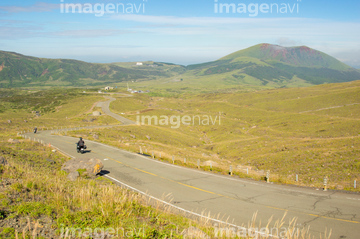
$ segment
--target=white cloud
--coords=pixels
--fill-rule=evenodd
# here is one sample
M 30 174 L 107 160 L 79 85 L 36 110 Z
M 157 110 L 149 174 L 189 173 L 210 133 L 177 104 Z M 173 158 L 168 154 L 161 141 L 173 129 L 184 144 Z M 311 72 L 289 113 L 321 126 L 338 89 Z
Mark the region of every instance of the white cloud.
M 53 9 L 58 9 L 60 8 L 60 4 L 54 4 L 43 2 L 38 2 L 34 4 L 29 6 L 0 6 L 0 9 L 6 12 L 11 13 L 32 12 L 49 12 L 55 10 Z
M 219 17 L 184 17 L 164 16 L 128 15 L 111 15 L 109 19 L 143 24 L 135 26 L 138 31 L 168 35 L 196 35 L 209 34 L 217 37 L 221 34 L 232 37 L 241 34 L 242 36 L 251 38 L 261 36 L 268 36 L 280 43 L 288 44 L 301 42 L 302 39 L 324 40 L 329 41 L 341 39 L 346 42 L 352 39 L 360 40 L 360 32 L 355 32 L 354 29 L 360 29 L 360 23 L 352 22 L 336 22 L 328 20 L 301 18 L 241 18 Z
M 337 58 L 339 60 L 351 66 L 356 68 L 360 68 L 360 46 L 356 49 L 355 49 L 344 51 L 337 52 L 332 55 Z
M 0 27 L 0 34 L 2 39 L 6 39 L 15 40 L 26 38 L 30 38 L 35 37 L 44 36 L 47 35 L 42 32 L 42 28 L 34 26 L 14 26 L 10 27 Z
M 132 32 L 127 30 L 107 29 L 91 29 L 87 30 L 76 30 L 56 31 L 49 35 L 53 36 L 68 37 L 87 38 L 96 38 L 101 37 L 116 36 L 118 35 L 131 33 Z
M 214 60 L 233 52 L 263 42 L 278 44 L 285 46 L 305 45 L 337 57 L 341 60 L 355 62 L 359 57 L 360 45 L 360 31 L 354 31 L 360 28 L 360 22 L 342 22 L 331 20 L 300 18 L 244 18 L 222 17 L 186 17 L 119 14 L 106 14 L 102 17 L 87 16 L 76 14 L 69 14 L 66 18 L 68 22 L 60 22 L 59 18 L 54 18 L 55 22 L 13 22 L 13 20 L 6 20 L 0 21 L 0 33 L 2 40 L 1 44 L 13 44 L 16 51 L 16 44 L 21 44 L 22 39 L 37 37 L 50 45 L 56 40 L 69 44 L 86 41 L 86 48 L 78 55 L 85 54 L 97 55 L 104 59 L 108 56 L 114 59 L 117 54 L 120 58 L 126 53 L 126 57 L 133 59 L 133 57 L 169 61 L 185 63 L 198 63 Z M 52 4 L 41 2 L 27 7 L 0 7 L 0 9 L 9 13 L 24 12 L 45 12 L 59 9 L 59 4 Z M 122 46 L 140 46 L 138 50 L 113 47 L 113 52 L 109 51 L 109 46 L 118 44 Z M 69 49 L 57 49 L 64 53 L 73 54 Z M 50 51 L 55 52 L 50 46 Z M 9 38 L 12 42 L 5 40 Z
M 300 42 L 287 37 L 281 37 L 277 39 L 276 38 L 276 42 L 278 45 L 285 46 L 297 46 L 302 44 Z
M 164 16 L 138 15 L 134 14 L 122 14 L 117 15 L 109 15 L 109 18 L 116 20 L 120 20 L 127 21 L 137 22 L 149 24 L 170 25 L 176 25 L 185 26 L 183 25 L 192 26 L 200 26 L 223 25 L 221 26 L 232 24 L 263 24 L 267 25 L 278 24 L 282 22 L 297 22 L 301 20 L 306 22 L 306 19 L 294 18 L 242 18 L 220 17 L 186 17 Z

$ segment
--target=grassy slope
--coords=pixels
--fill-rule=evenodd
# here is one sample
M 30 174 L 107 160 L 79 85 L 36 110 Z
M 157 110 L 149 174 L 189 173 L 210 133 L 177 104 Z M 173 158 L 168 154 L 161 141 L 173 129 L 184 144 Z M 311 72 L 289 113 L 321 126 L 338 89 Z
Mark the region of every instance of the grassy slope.
M 138 80 L 149 80 L 161 77 L 167 77 L 182 71 L 183 67 L 179 66 L 163 64 L 164 63 L 154 63 L 155 67 L 149 67 L 145 66 L 139 67 L 130 67 L 125 64 L 121 67 L 120 64 L 98 64 L 66 59 L 49 59 L 26 56 L 17 53 L 0 51 L 0 88 L 20 87 L 59 86 L 71 86 L 73 87 L 106 85 L 112 83 L 133 81 Z
M 248 50 L 243 50 L 216 61 L 186 67 L 187 71 L 170 77 L 160 78 L 148 81 L 134 82 L 130 83 L 132 89 L 149 90 L 165 96 L 169 95 L 186 93 L 190 92 L 195 93 L 210 93 L 215 91 L 220 93 L 229 92 L 259 90 L 270 89 L 282 87 L 304 87 L 326 83 L 336 83 L 357 80 L 360 78 L 359 70 L 351 69 L 335 59 L 328 56 L 324 56 L 327 60 L 324 64 L 332 68 L 326 68 L 321 65 L 314 67 L 309 67 L 293 65 L 285 62 L 277 61 L 273 59 L 263 60 L 248 56 L 253 54 L 256 56 L 253 49 L 250 54 L 245 54 Z M 126 83 L 119 83 L 118 86 L 126 88 Z
M 53 90 L 36 91 L 32 92 L 15 90 L 1 90 L 0 112 L 3 120 L 0 124 L 0 127 L 8 128 L 5 120 L 11 120 L 18 128 L 18 130 L 30 130 L 37 125 L 39 129 L 43 127 L 53 127 L 76 126 L 85 125 L 83 126 L 114 124 L 118 124 L 118 122 L 109 116 L 93 117 L 91 112 L 101 109 L 96 108 L 96 102 L 101 101 L 105 101 L 105 98 L 98 94 L 83 94 L 81 90 L 72 89 L 66 90 L 57 89 Z M 40 112 L 40 117 L 35 116 L 35 111 Z
M 154 207 L 155 203 L 139 195 L 119 187 L 106 180 L 81 178 L 75 182 L 68 181 L 65 174 L 60 169 L 62 163 L 68 159 L 62 155 L 37 143 L 30 142 L 17 136 L 17 132 L 30 129 L 36 125 L 43 124 L 47 127 L 71 127 L 75 125 L 95 125 L 115 122 L 98 119 L 94 121 L 84 122 L 92 105 L 103 98 L 96 95 L 84 95 L 76 90 L 66 90 L 44 91 L 34 94 L 26 92 L 5 90 L 0 92 L 2 97 L 0 119 L 0 156 L 5 157 L 10 165 L 0 166 L 0 238 L 28 237 L 45 238 L 56 237 L 63 233 L 65 228 L 80 228 L 83 233 L 96 228 L 102 229 L 111 228 L 116 229 L 120 238 L 128 235 L 141 238 L 181 238 L 182 231 L 193 226 L 212 234 L 212 228 L 204 223 L 197 223 L 180 216 L 174 215 L 169 208 L 165 209 L 160 205 Z M 40 117 L 34 118 L 30 110 L 36 110 L 41 107 L 44 111 Z M 50 107 L 46 107 L 46 103 L 50 104 L 55 101 L 62 101 Z M 9 138 L 20 141 L 16 143 L 8 143 Z M 19 100 L 24 100 L 27 105 L 20 105 Z M 47 160 L 53 160 L 54 165 Z M 13 123 L 8 123 L 9 118 Z M 68 120 L 63 119 L 67 116 Z
M 15 233 L 31 236 L 35 232 L 36 238 L 64 237 L 67 228 L 69 228 L 69 235 L 84 239 L 86 232 L 98 228 L 98 232 L 114 229 L 113 235 L 123 238 L 124 234 L 140 238 L 167 238 L 171 236 L 178 239 L 181 232 L 191 226 L 196 226 L 210 233 L 210 227 L 201 226 L 183 217 L 172 214 L 170 209 L 163 210 L 161 204 L 157 208 L 149 206 L 153 203 L 142 196 L 121 188 L 102 178 L 94 179 L 81 178 L 75 182 L 68 181 L 65 174 L 58 169 L 66 159 L 62 156 L 38 144 L 25 141 L 17 144 L 6 144 L 1 146 L 1 153 L 9 162 L 11 166 L 1 166 L 1 180 L 7 187 L 0 186 L 0 207 L 1 219 L 0 237 L 5 238 L 15 238 Z M 45 160 L 47 158 L 54 160 L 57 164 L 51 164 Z M 82 230 L 79 236 L 79 231 L 74 232 L 73 228 Z M 29 224 L 31 228 L 25 229 Z M 26 222 L 29 217 L 31 222 Z
M 20 236 L 37 233 L 38 238 L 48 238 L 56 229 L 59 236 L 62 227 L 95 228 L 120 228 L 120 232 L 141 232 L 144 238 L 179 237 L 183 229 L 195 226 L 211 235 L 214 231 L 207 224 L 197 223 L 158 209 L 147 206 L 148 201 L 137 195 L 121 189 L 106 181 L 91 180 L 82 178 L 76 182 L 68 182 L 59 170 L 60 165 L 66 158 L 36 143 L 24 141 L 17 137 L 16 132 L 30 129 L 35 125 L 42 123 L 47 127 L 58 126 L 71 127 L 75 125 L 95 125 L 101 123 L 100 119 L 88 121 L 89 113 L 96 102 L 103 99 L 97 95 L 90 94 L 85 95 L 76 90 L 60 90 L 32 93 L 26 91 L 1 91 L 0 134 L 0 142 L 1 154 L 10 162 L 11 166 L 0 167 L 0 195 L 1 237 L 15 238 L 15 225 Z M 125 112 L 126 116 L 135 119 L 137 110 L 143 114 L 170 115 L 212 114 L 214 117 L 220 109 L 224 118 L 221 126 L 188 126 L 177 129 L 161 126 L 135 126 L 120 127 L 116 130 L 106 131 L 98 130 L 75 132 L 91 139 L 93 133 L 97 133 L 101 141 L 131 150 L 137 150 L 140 145 L 145 149 L 161 152 L 164 159 L 176 155 L 176 162 L 180 164 L 183 157 L 187 157 L 189 164 L 195 165 L 194 159 L 218 161 L 220 166 L 213 169 L 221 171 L 221 164 L 228 161 L 238 162 L 230 156 L 233 151 L 240 153 L 242 149 L 232 148 L 223 153 L 218 150 L 234 142 L 238 148 L 240 144 L 250 144 L 258 141 L 262 143 L 257 133 L 246 132 L 252 124 L 241 119 L 239 108 L 250 108 L 248 104 L 236 102 L 235 99 L 239 100 L 253 97 L 260 104 L 275 98 L 267 95 L 277 91 L 266 91 L 262 92 L 230 94 L 184 95 L 180 98 L 170 98 L 152 97 L 142 94 L 132 98 L 120 98 L 111 106 L 115 112 Z M 326 92 L 320 88 L 298 89 L 299 93 L 279 91 L 280 101 L 297 96 L 307 97 L 312 91 L 326 95 Z M 359 86 L 359 81 L 348 85 L 330 85 L 325 89 L 330 92 L 334 90 L 342 91 Z M 250 122 L 264 112 L 263 106 L 251 110 L 254 114 L 248 116 Z M 43 109 L 42 116 L 35 118 L 31 111 Z M 19 143 L 7 143 L 8 138 L 20 139 Z M 338 108 L 336 112 L 341 115 L 349 113 Z M 57 164 L 50 164 L 46 159 L 52 159 Z M 138 137 L 134 140 L 129 134 L 134 134 Z M 145 135 L 151 135 L 151 140 L 147 139 Z M 7 123 L 9 119 L 13 120 L 11 124 Z M 107 123 L 115 123 L 109 119 Z M 235 115 L 230 117 L 232 110 Z M 68 120 L 63 120 L 67 116 Z
M 198 92 L 202 93 L 215 91 L 222 92 L 244 91 L 256 89 L 267 89 L 283 87 L 300 87 L 328 83 L 346 82 L 360 79 L 360 72 L 321 52 L 305 47 L 283 48 L 267 44 L 260 44 L 234 53 L 215 61 L 185 67 L 168 63 L 150 62 L 143 62 L 144 66 L 137 66 L 133 63 L 93 64 L 74 60 L 60 59 L 44 59 L 26 56 L 15 53 L 0 51 L 0 88 L 15 87 L 51 87 L 55 86 L 80 87 L 85 86 L 102 87 L 109 85 L 127 88 L 126 87 L 129 82 L 131 88 L 139 90 L 150 90 L 162 95 L 170 95 L 187 92 Z
M 195 166 L 198 158 L 203 162 L 209 160 L 217 161 L 226 170 L 230 164 L 239 166 L 252 168 L 254 173 L 269 170 L 282 182 L 296 184 L 294 175 L 299 174 L 300 185 L 321 187 L 324 175 L 329 177 L 331 187 L 350 188 L 354 179 L 359 180 L 360 162 L 358 158 L 360 143 L 359 135 L 360 81 L 348 83 L 322 85 L 317 87 L 269 90 L 246 93 L 187 95 L 175 98 L 152 97 L 145 95 L 137 95 L 132 98 L 120 99 L 111 105 L 112 110 L 119 113 L 125 113 L 126 117 L 136 120 L 137 110 L 143 115 L 171 116 L 176 115 L 181 116 L 208 115 L 214 118 L 221 112 L 221 125 L 206 125 L 182 126 L 177 129 L 166 126 L 130 126 L 110 132 L 94 130 L 101 135 L 100 140 L 121 147 L 138 151 L 140 146 L 158 153 L 162 152 L 162 156 L 170 158 L 174 154 L 179 161 L 185 158 Z M 136 135 L 136 139 L 131 139 L 130 134 Z M 150 136 L 151 140 L 146 139 L 146 135 Z
M 283 62 L 289 64 L 294 65 L 298 65 L 312 67 L 324 67 L 341 71 L 349 70 L 351 67 L 328 55 L 322 52 L 309 48 L 305 46 L 295 47 L 283 47 L 275 45 L 267 44 L 260 44 L 235 52 L 224 57 L 219 60 L 235 59 L 239 58 L 248 57 L 259 59 L 263 61 L 271 63 L 273 61 Z
M 235 52 L 216 61 L 212 62 L 187 66 L 189 77 L 191 72 L 194 76 L 201 77 L 210 77 L 214 74 L 220 81 L 216 83 L 220 86 L 227 83 L 232 83 L 235 88 L 239 84 L 250 86 L 263 86 L 264 88 L 289 87 L 295 87 L 328 83 L 334 83 L 351 81 L 360 79 L 360 72 L 348 66 L 334 58 L 326 54 L 307 47 L 296 47 L 288 48 L 267 44 L 260 44 L 249 48 Z

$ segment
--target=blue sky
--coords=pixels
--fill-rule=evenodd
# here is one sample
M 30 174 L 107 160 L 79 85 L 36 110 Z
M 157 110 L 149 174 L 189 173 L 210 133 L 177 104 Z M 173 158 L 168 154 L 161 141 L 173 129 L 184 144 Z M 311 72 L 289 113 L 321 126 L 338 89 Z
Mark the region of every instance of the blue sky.
M 215 60 L 233 52 L 261 43 L 268 43 L 289 46 L 305 45 L 329 54 L 350 65 L 360 67 L 360 1 L 356 0 L 333 1 L 327 0 L 184 0 L 180 1 L 146 0 L 19 0 L 1 0 L 0 5 L 0 50 L 13 51 L 27 55 L 51 58 L 68 58 L 101 63 L 105 62 L 140 61 L 150 60 L 183 64 L 200 63 Z M 79 4 L 77 9 L 72 12 L 71 4 Z

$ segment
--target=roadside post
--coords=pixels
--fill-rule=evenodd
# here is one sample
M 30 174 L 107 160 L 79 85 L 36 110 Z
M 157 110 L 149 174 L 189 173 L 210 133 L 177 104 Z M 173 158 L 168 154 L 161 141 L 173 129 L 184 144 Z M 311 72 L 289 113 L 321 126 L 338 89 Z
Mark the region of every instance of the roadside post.
M 327 191 L 328 178 L 326 175 L 324 178 L 324 187 L 323 191 Z

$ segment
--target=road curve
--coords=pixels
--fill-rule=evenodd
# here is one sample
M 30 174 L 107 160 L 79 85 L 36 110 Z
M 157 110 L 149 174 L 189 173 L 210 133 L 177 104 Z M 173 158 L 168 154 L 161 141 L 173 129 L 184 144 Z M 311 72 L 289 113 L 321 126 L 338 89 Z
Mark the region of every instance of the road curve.
M 116 119 L 122 123 L 124 125 L 133 125 L 137 123 L 133 121 L 121 116 L 110 111 L 109 107 L 111 102 L 115 101 L 116 99 L 112 97 L 108 96 L 103 96 L 109 100 L 104 102 L 99 102 L 97 105 L 97 107 L 101 107 L 103 112 L 108 115 Z
M 316 238 L 327 229 L 332 229 L 332 238 L 359 238 L 360 232 L 360 194 L 351 194 L 335 191 L 318 191 L 314 189 L 269 184 L 260 182 L 219 175 L 169 164 L 92 141 L 85 140 L 90 152 L 82 155 L 76 153 L 75 144 L 78 139 L 66 136 L 52 135 L 50 131 L 42 131 L 37 134 L 28 133 L 27 135 L 55 146 L 59 150 L 72 157 L 83 158 L 99 158 L 104 162 L 104 170 L 110 171 L 106 176 L 157 198 L 161 198 L 168 193 L 172 195 L 172 204 L 185 210 L 193 211 L 198 213 L 209 212 L 213 215 L 225 215 L 229 222 L 235 225 L 246 225 L 257 211 L 257 222 L 261 221 L 264 227 L 269 219 L 272 215 L 275 219 L 281 219 L 286 211 L 286 223 L 295 216 L 297 220 L 296 228 L 300 229 L 310 226 L 310 231 Z M 276 231 L 272 231 L 275 236 Z

